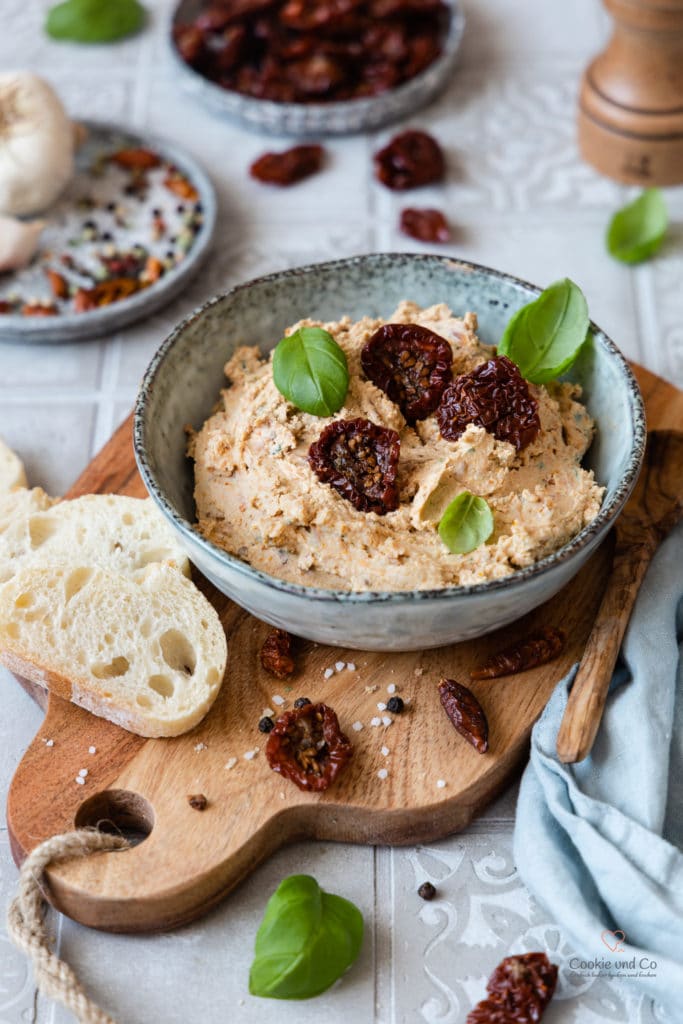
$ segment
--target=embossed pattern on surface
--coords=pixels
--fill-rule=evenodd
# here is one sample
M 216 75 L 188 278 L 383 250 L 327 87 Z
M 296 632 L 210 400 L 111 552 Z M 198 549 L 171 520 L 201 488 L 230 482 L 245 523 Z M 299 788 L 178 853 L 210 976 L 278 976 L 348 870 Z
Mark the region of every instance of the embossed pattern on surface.
M 221 207 L 217 246 L 204 275 L 168 308 L 142 324 L 101 342 L 45 350 L 0 346 L 0 433 L 23 454 L 32 480 L 56 491 L 69 485 L 131 407 L 139 377 L 169 328 L 209 295 L 245 278 L 299 263 L 381 249 L 434 250 L 397 233 L 398 216 L 404 205 L 441 207 L 453 225 L 453 242 L 442 249 L 517 274 L 542 285 L 568 272 L 585 289 L 594 317 L 629 356 L 683 386 L 682 189 L 666 191 L 675 226 L 671 238 L 653 264 L 631 269 L 613 262 L 604 251 L 604 231 L 611 212 L 631 194 L 580 163 L 574 142 L 574 108 L 580 70 L 601 45 L 608 25 L 599 0 L 580 0 L 560 5 L 543 0 L 466 0 L 467 25 L 460 68 L 440 101 L 405 122 L 431 130 L 446 144 L 450 183 L 397 198 L 372 181 L 370 156 L 392 133 L 331 141 L 326 171 L 287 191 L 267 189 L 247 178 L 248 163 L 266 149 L 287 148 L 287 140 L 265 139 L 206 113 L 181 92 L 165 49 L 165 22 L 173 0 L 146 0 L 151 22 L 145 34 L 108 48 L 51 43 L 40 30 L 50 0 L 2 0 L 0 67 L 29 66 L 55 81 L 74 116 L 128 121 L 178 141 L 201 160 L 217 186 Z M 508 952 L 539 947 L 565 966 L 570 953 L 550 915 L 534 904 L 516 876 L 510 855 L 514 786 L 469 831 L 432 848 L 387 850 L 303 845 L 281 852 L 207 919 L 179 932 L 153 938 L 114 937 L 53 920 L 65 953 L 120 1024 L 328 1021 L 332 1024 L 464 1024 L 468 1008 L 482 996 L 489 971 Z M 251 946 L 266 897 L 284 874 L 305 870 L 361 905 L 369 928 L 362 960 L 334 991 L 312 1003 L 288 1004 L 252 999 L 245 989 Z M 665 1024 L 665 1017 L 624 983 L 574 977 L 563 965 L 558 996 L 546 1014 L 546 1024 Z M 70 1024 L 70 1015 L 35 997 L 32 982 L 20 957 L 8 945 L 0 923 L 0 1024 Z M 0 673 L 0 798 L 2 802 L 16 764 L 42 716 L 6 673 Z M 4 908 L 16 881 L 4 831 L 0 831 L 0 902 Z M 414 890 L 429 877 L 441 893 L 431 905 L 419 900 Z

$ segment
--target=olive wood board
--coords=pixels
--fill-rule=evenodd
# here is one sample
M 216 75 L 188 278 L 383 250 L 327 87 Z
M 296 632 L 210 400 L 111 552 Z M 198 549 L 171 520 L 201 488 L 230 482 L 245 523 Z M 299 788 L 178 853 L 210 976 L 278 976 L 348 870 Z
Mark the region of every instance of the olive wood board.
M 18 864 L 42 840 L 76 826 L 112 822 L 117 828 L 147 837 L 127 851 L 99 854 L 49 870 L 50 897 L 57 909 L 87 926 L 122 932 L 168 929 L 198 917 L 219 901 L 263 860 L 285 843 L 302 838 L 398 845 L 436 840 L 464 828 L 512 780 L 527 757 L 530 731 L 558 681 L 580 657 L 595 617 L 611 562 L 612 545 L 606 542 L 569 586 L 549 602 L 514 625 L 482 638 L 436 650 L 399 654 L 363 653 L 301 643 L 295 676 L 281 683 L 262 670 L 258 652 L 269 629 L 200 579 L 196 580 L 220 613 L 228 637 L 229 657 L 224 685 L 212 710 L 198 727 L 177 739 L 145 740 L 23 682 L 46 710 L 45 721 L 16 771 L 8 795 L 7 820 L 14 857 Z M 265 707 L 277 712 L 275 695 L 284 697 L 289 708 L 299 695 L 331 704 L 355 749 L 345 773 L 323 794 L 304 793 L 270 769 L 264 755 L 266 738 L 256 727 Z M 554 662 L 519 675 L 471 684 L 489 717 L 490 751 L 481 756 L 455 732 L 441 708 L 436 684 L 443 675 L 467 683 L 470 669 L 506 644 L 544 624 L 563 627 L 568 637 L 567 651 Z M 143 496 L 144 490 L 135 467 L 128 419 L 85 471 L 69 493 L 114 492 Z M 683 428 L 683 392 L 636 367 L 652 428 Z M 370 727 L 393 682 L 409 707 L 388 726 Z M 191 808 L 187 797 L 202 792 L 209 802 L 204 812 Z M 356 664 L 325 679 L 325 670 L 339 661 Z M 84 786 L 74 782 L 81 768 L 89 769 Z M 365 725 L 359 733 L 351 727 L 358 720 Z M 252 760 L 243 755 L 259 747 Z

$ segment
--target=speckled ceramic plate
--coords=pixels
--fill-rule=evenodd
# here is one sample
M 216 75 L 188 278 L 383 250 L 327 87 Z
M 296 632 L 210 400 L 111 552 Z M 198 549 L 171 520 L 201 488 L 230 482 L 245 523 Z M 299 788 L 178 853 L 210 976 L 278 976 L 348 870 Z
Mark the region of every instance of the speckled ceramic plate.
M 217 114 L 240 121 L 248 127 L 270 134 L 283 134 L 297 137 L 343 135 L 372 130 L 411 114 L 429 102 L 447 85 L 456 62 L 465 24 L 465 20 L 459 0 L 445 0 L 452 11 L 450 24 L 441 55 L 425 70 L 400 86 L 370 98 L 324 103 L 277 102 L 258 99 L 224 88 L 200 74 L 182 60 L 173 42 L 172 33 L 174 25 L 191 21 L 204 6 L 203 0 L 181 0 L 171 17 L 167 36 L 172 59 L 180 74 L 180 80 L 186 92 Z
M 206 173 L 187 154 L 159 138 L 140 135 L 115 125 L 86 121 L 87 139 L 78 151 L 76 175 L 64 194 L 41 218 L 48 221 L 35 258 L 27 269 L 0 276 L 0 301 L 23 303 L 54 301 L 58 309 L 57 315 L 29 316 L 13 312 L 0 314 L 0 343 L 53 343 L 89 339 L 117 330 L 156 311 L 178 295 L 196 273 L 208 252 L 215 226 L 216 204 L 214 189 Z M 144 246 L 147 254 L 166 266 L 162 277 L 142 289 L 113 303 L 75 313 L 73 295 L 63 300 L 54 300 L 46 273 L 48 267 L 67 277 L 72 289 L 94 287 L 106 273 L 101 254 L 131 250 L 136 244 Z M 106 160 L 107 155 L 124 149 L 141 147 L 160 156 L 163 165 L 148 172 L 144 190 L 131 188 L 131 174 Z M 164 184 L 171 166 L 195 189 L 190 199 L 181 197 Z

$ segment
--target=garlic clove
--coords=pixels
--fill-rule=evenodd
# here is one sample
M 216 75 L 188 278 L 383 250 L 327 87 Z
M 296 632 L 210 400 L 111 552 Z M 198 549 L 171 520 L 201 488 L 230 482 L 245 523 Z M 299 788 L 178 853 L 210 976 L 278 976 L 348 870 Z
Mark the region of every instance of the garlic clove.
M 12 271 L 21 269 L 29 263 L 37 250 L 41 233 L 46 225 L 46 220 L 37 220 L 28 222 L 19 220 L 15 218 L 0 215 L 0 272 Z
M 60 100 L 50 85 L 40 77 L 28 72 L 0 72 L 0 212 L 16 216 L 30 215 L 48 208 L 63 190 L 74 174 L 74 131 L 70 120 Z

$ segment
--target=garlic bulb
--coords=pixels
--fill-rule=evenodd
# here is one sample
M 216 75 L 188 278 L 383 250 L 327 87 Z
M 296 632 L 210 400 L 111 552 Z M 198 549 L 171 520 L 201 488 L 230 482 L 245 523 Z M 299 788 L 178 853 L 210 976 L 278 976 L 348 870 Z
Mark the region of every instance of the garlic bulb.
M 44 210 L 54 201 L 74 174 L 74 135 L 73 128 L 60 100 L 49 84 L 39 77 L 29 72 L 0 72 L 0 212 L 17 216 L 28 215 Z
M 38 246 L 40 235 L 47 222 L 39 220 L 27 222 L 0 215 L 0 273 L 21 269 L 30 262 Z

